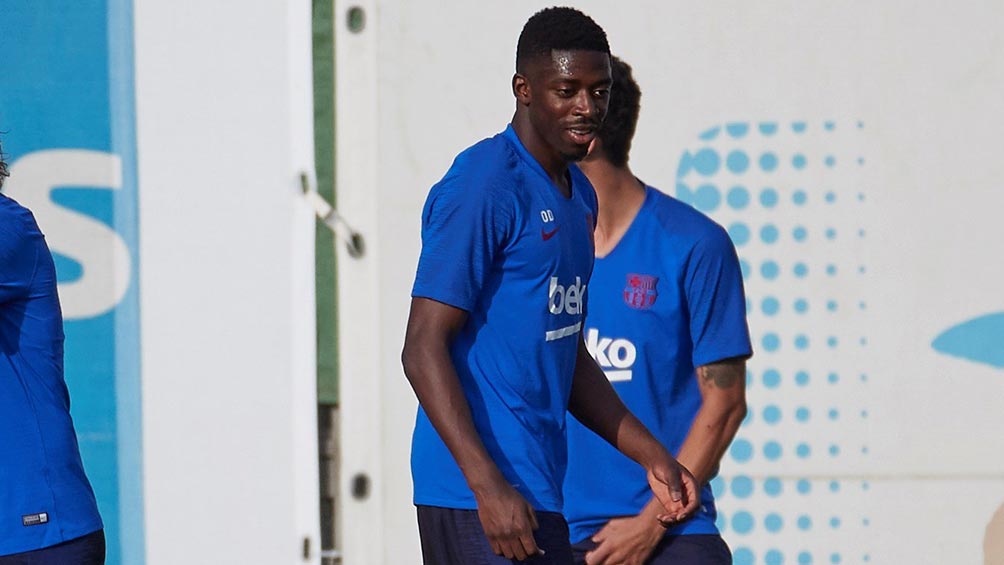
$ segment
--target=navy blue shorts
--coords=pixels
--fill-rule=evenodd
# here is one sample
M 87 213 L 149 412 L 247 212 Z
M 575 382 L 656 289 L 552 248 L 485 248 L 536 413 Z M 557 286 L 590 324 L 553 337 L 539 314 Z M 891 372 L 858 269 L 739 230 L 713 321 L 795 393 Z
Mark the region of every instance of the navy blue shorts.
M 665 536 L 661 542 L 657 545 L 650 558 L 646 561 L 646 565 L 732 565 L 732 557 L 728 546 L 720 536 L 715 534 L 699 534 L 697 535 L 681 535 Z M 580 565 L 585 564 L 585 554 L 596 547 L 595 543 L 587 539 L 572 546 L 575 564 Z
M 42 549 L 3 556 L 0 556 L 0 565 L 103 565 L 105 561 L 105 539 L 103 529 L 98 531 L 75 539 Z
M 567 524 L 560 513 L 537 511 L 536 515 L 539 527 L 533 534 L 538 547 L 544 550 L 545 554 L 532 557 L 524 561 L 511 560 L 494 554 L 484 532 L 476 510 L 464 510 L 418 505 L 417 510 L 424 565 L 510 565 L 516 563 L 525 563 L 529 565 L 569 565 L 573 563 Z

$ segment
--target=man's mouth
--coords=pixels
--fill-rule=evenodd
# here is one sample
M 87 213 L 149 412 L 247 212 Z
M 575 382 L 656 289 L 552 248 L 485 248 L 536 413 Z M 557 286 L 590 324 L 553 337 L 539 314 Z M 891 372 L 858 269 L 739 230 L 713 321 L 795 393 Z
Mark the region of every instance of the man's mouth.
M 582 124 L 570 127 L 566 130 L 574 143 L 578 145 L 588 145 L 594 138 L 597 130 L 597 126 L 592 124 Z

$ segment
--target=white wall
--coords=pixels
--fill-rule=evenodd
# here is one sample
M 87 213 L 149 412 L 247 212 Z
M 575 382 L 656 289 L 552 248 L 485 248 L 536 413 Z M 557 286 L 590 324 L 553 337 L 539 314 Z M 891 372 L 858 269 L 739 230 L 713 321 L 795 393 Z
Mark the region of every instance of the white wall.
M 267 564 L 319 562 L 316 398 L 313 272 L 314 217 L 299 193 L 299 171 L 312 172 L 311 30 L 309 2 L 277 0 L 235 3 L 219 0 L 196 2 L 136 2 L 135 37 L 140 227 L 144 455 L 147 561 L 150 565 L 202 564 Z M 313 556 L 304 561 L 302 539 L 309 538 Z
M 641 178 L 675 196 L 678 180 L 693 190 L 710 183 L 723 199 L 709 214 L 725 225 L 744 223 L 753 235 L 739 250 L 749 267 L 750 322 L 758 353 L 751 364 L 750 419 L 738 438 L 753 449 L 748 462 L 736 451 L 726 457 L 718 487 L 724 532 L 736 553 L 736 563 L 833 563 L 979 563 L 986 524 L 1004 500 L 1004 456 L 995 437 L 1003 424 L 1004 375 L 993 366 L 945 356 L 930 347 L 940 331 L 974 316 L 1003 310 L 1004 263 L 997 259 L 1004 228 L 999 218 L 1004 161 L 996 157 L 1004 121 L 1004 61 L 997 42 L 1004 9 L 995 3 L 846 2 L 835 4 L 780 1 L 707 3 L 579 2 L 608 32 L 613 49 L 635 67 L 644 105 L 631 163 Z M 347 433 L 343 477 L 363 469 L 376 480 L 372 499 L 345 505 L 348 563 L 419 563 L 407 457 L 415 403 L 398 363 L 419 241 L 420 210 L 429 186 L 441 177 L 458 151 L 502 129 L 514 110 L 509 85 L 517 36 L 526 18 L 548 2 L 367 1 L 368 27 L 360 36 L 338 35 L 339 200 L 343 212 L 366 234 L 371 255 L 341 270 L 343 389 Z M 682 155 L 703 150 L 748 152 L 751 170 L 735 175 L 723 164 L 706 174 L 692 170 L 676 175 Z M 730 122 L 751 124 L 751 133 L 734 137 L 724 130 L 708 142 L 698 134 Z M 733 207 L 723 198 L 738 183 L 753 195 L 747 208 Z M 758 158 L 769 150 L 781 159 L 775 171 L 760 170 Z M 774 208 L 759 204 L 760 193 L 771 185 L 781 200 Z M 770 317 L 760 307 L 764 298 L 778 297 L 782 311 Z M 777 244 L 760 240 L 760 229 L 769 224 L 780 230 Z M 776 260 L 781 275 L 765 279 L 761 266 Z M 731 487 L 748 479 L 755 487 L 749 498 Z M 759 134 L 760 122 L 777 122 L 777 135 Z M 780 422 L 763 419 L 768 405 L 780 409 Z M 770 352 L 762 340 L 775 333 L 782 345 Z M 803 170 L 790 165 L 799 152 L 808 158 Z M 799 187 L 808 193 L 805 205 L 792 201 Z M 804 243 L 791 236 L 798 225 L 808 232 Z M 811 377 L 803 387 L 794 376 L 804 368 Z M 810 271 L 804 278 L 792 274 L 799 261 Z M 793 308 L 798 297 L 810 306 L 804 315 Z M 802 135 L 790 127 L 801 120 L 808 126 Z M 811 414 L 805 423 L 796 417 L 801 406 Z M 810 482 L 807 495 L 797 490 L 802 478 Z M 810 344 L 799 350 L 795 341 L 803 334 Z M 763 379 L 777 369 L 781 382 Z M 804 442 L 811 454 L 797 455 Z

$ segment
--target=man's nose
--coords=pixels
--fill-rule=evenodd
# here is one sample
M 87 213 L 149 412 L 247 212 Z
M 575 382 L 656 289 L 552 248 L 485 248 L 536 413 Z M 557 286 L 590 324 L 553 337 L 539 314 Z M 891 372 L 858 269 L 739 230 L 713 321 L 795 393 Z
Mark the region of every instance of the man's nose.
M 581 91 L 575 98 L 575 105 L 573 109 L 575 115 L 590 117 L 596 113 L 597 109 L 596 101 L 585 91 Z

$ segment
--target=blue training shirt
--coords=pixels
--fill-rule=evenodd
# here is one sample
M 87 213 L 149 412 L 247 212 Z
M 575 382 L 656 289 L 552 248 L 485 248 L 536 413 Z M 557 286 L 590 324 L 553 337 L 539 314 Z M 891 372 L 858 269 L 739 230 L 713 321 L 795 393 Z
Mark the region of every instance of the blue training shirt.
M 597 206 L 595 192 L 581 170 L 570 165 L 571 197 L 566 199 L 509 126 L 503 133 L 476 144 L 459 155 L 443 179 L 431 189 L 422 214 L 422 249 L 412 296 L 432 299 L 468 311 L 468 320 L 451 345 L 451 356 L 470 408 L 475 426 L 489 454 L 505 476 L 536 510 L 560 512 L 562 507 L 561 485 L 567 456 L 565 418 L 586 304 L 586 289 L 593 263 L 592 233 Z M 413 437 L 412 462 L 415 504 L 475 510 L 477 504 L 457 464 L 420 406 Z
M 725 230 L 700 212 L 648 186 L 644 203 L 623 238 L 606 257 L 596 259 L 589 295 L 589 315 L 584 332 L 587 347 L 628 407 L 672 453 L 677 454 L 702 403 L 694 367 L 752 353 L 745 313 L 745 297 L 737 254 Z M 565 511 L 573 544 L 591 536 L 613 517 L 636 515 L 652 497 L 644 469 L 568 415 L 569 464 L 564 487 Z M 710 486 L 703 486 L 701 510 L 690 520 L 668 530 L 669 534 L 718 534 L 715 524 L 716 512 Z
M 102 528 L 94 495 L 84 472 L 69 411 L 69 398 L 63 375 L 63 331 L 53 259 L 32 214 L 9 198 L 0 194 L 0 556 L 43 548 L 86 535 Z

